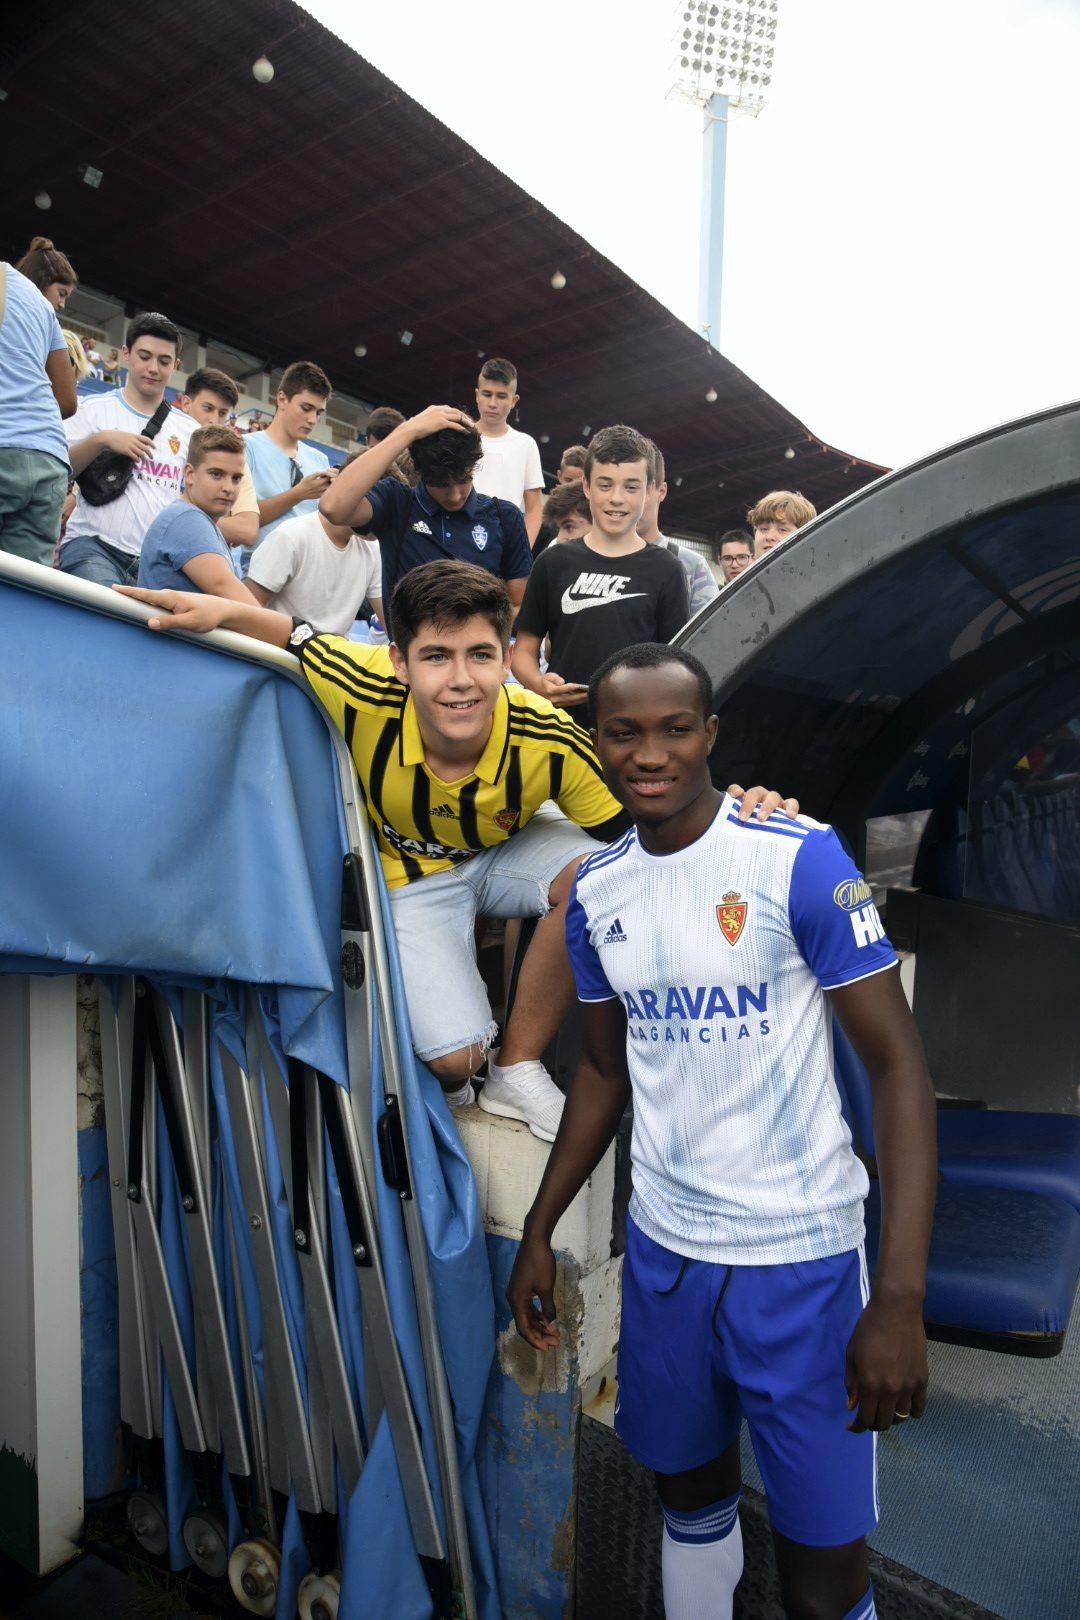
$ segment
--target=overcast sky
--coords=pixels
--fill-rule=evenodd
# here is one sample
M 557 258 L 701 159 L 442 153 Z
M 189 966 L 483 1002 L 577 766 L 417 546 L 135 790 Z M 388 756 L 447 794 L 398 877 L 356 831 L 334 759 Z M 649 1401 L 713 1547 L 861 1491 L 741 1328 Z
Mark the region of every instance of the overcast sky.
M 733 120 L 729 140 L 722 350 L 825 440 L 865 458 L 896 466 L 977 430 L 1080 395 L 1080 324 L 1077 319 L 1080 216 L 1075 197 L 1080 130 L 1080 0 L 781 0 L 774 81 L 763 113 Z M 686 320 L 696 326 L 701 140 L 701 113 L 669 96 L 682 8 L 670 0 L 473 0 L 465 6 L 426 0 L 379 6 L 364 0 L 312 0 L 308 9 Z

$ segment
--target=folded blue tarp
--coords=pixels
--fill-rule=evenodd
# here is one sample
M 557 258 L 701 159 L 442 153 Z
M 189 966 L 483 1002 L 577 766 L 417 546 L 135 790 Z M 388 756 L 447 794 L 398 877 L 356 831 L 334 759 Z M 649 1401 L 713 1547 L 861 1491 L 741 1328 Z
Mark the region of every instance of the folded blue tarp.
M 243 986 L 259 986 L 261 1006 L 286 1052 L 348 1084 L 339 966 L 341 872 L 346 840 L 336 763 L 326 722 L 304 689 L 274 666 L 149 632 L 142 626 L 0 578 L 0 628 L 6 653 L 0 671 L 0 972 L 144 973 L 167 988 L 197 983 L 219 1005 L 214 1024 L 242 1057 Z M 452 1398 L 481 1617 L 496 1620 L 498 1607 L 473 1460 L 483 1392 L 493 1348 L 493 1306 L 475 1186 L 437 1085 L 411 1062 L 402 1013 L 406 1108 Z M 365 1472 L 343 1519 L 346 1548 L 342 1616 L 430 1613 L 407 1526 L 389 1433 L 383 1423 L 374 1436 Z M 395 1193 L 378 1188 L 393 1319 L 434 1474 L 412 1286 Z M 363 1388 L 358 1306 L 345 1285 L 338 1316 L 355 1391 Z M 302 1566 L 295 1512 L 287 1525 L 284 1569 Z M 335 1247 L 342 1239 L 334 1187 L 330 1188 Z M 393 939 L 388 939 L 396 998 L 402 998 Z M 170 1266 L 184 1266 L 183 1245 L 174 1233 Z

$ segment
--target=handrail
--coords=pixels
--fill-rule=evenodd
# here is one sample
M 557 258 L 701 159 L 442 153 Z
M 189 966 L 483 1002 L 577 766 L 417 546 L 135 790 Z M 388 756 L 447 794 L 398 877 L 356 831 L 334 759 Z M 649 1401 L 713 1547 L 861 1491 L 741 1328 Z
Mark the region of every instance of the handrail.
M 155 615 L 154 610 L 109 588 L 34 562 L 0 551 L 0 583 L 5 583 L 78 606 L 103 615 L 143 626 Z M 230 630 L 219 629 L 207 632 L 169 631 L 161 634 L 253 663 L 262 664 L 290 677 L 315 700 L 310 687 L 304 679 L 296 656 L 261 641 Z

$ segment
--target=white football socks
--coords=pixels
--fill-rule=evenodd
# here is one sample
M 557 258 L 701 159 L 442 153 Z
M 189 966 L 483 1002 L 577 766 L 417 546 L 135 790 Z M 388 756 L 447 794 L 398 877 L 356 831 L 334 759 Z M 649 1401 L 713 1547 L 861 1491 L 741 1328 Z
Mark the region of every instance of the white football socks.
M 743 1572 L 743 1546 L 738 1514 L 739 1492 L 732 1496 L 694 1512 L 678 1513 L 664 1507 L 665 1526 L 662 1549 L 663 1596 L 667 1620 L 732 1620 L 734 1591 Z

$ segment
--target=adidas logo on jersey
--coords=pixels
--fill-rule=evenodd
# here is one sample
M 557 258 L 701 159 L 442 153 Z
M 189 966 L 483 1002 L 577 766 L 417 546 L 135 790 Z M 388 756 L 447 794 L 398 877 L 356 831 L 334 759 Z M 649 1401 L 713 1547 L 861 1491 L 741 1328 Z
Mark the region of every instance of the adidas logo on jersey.
M 445 803 L 433 807 L 431 811 L 432 816 L 450 818 L 454 818 L 454 812 L 451 806 Z
M 606 933 L 602 942 L 605 946 L 616 943 L 625 943 L 628 937 L 624 931 L 620 920 L 616 918 Z

